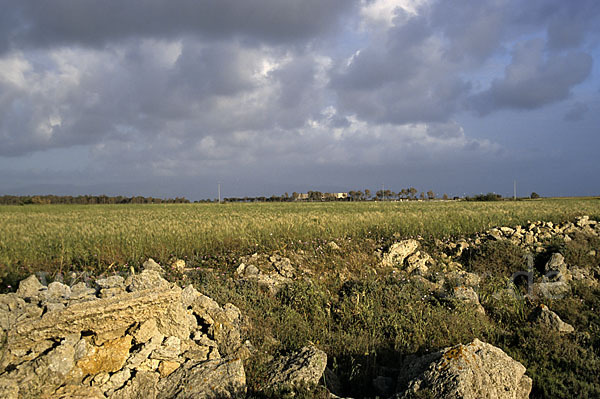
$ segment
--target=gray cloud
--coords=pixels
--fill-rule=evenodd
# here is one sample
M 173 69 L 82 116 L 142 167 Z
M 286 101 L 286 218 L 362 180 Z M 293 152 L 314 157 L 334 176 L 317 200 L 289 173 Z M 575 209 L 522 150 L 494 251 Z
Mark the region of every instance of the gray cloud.
M 507 108 L 520 109 L 534 109 L 567 98 L 573 87 L 586 79 L 591 71 L 593 60 L 590 55 L 579 51 L 570 51 L 564 54 L 548 53 L 544 52 L 545 42 L 541 39 L 532 39 L 519 44 L 513 53 L 512 62 L 506 68 L 504 77 L 493 81 L 489 89 L 474 96 L 471 100 L 473 105 L 480 113 L 485 114 L 494 110 Z
M 10 182 L 26 179 L 26 156 L 39 163 L 52 162 L 38 154 L 77 152 L 78 159 L 89 158 L 90 165 L 76 174 L 62 170 L 58 184 L 68 184 L 70 175 L 83 182 L 103 176 L 101 187 L 133 181 L 162 184 L 178 180 L 181 188 L 195 181 L 209 182 L 218 174 L 236 182 L 272 180 L 274 185 L 290 179 L 318 180 L 326 187 L 328 178 L 349 182 L 353 177 L 400 170 L 423 176 L 437 173 L 431 165 L 473 166 L 473 160 L 502 162 L 505 145 L 496 144 L 497 138 L 462 127 L 463 116 L 486 118 L 497 110 L 542 110 L 572 97 L 571 110 L 562 105 L 559 114 L 569 120 L 585 115 L 576 86 L 587 81 L 596 53 L 598 7 L 596 1 L 565 2 L 556 0 L 455 2 L 427 1 L 415 14 L 396 8 L 391 27 L 363 20 L 359 1 L 333 0 L 288 1 L 266 0 L 197 2 L 191 1 L 98 2 L 89 0 L 41 2 L 0 0 L 5 11 L 0 17 L 0 165 L 22 164 Z M 32 182 L 51 178 L 47 175 L 30 174 Z
M 0 4 L 3 10 L 10 10 L 14 16 L 9 20 L 3 21 L 4 29 L 14 47 L 30 46 L 43 47 L 78 44 L 84 46 L 103 46 L 110 42 L 133 37 L 174 38 L 182 35 L 195 34 L 208 39 L 242 36 L 272 43 L 290 43 L 318 36 L 336 27 L 341 17 L 355 6 L 355 2 L 344 0 L 308 0 L 291 2 L 275 0 L 247 0 L 242 2 L 233 0 L 207 1 L 184 0 L 170 1 L 152 0 L 134 1 L 56 0 L 49 2 L 40 2 L 33 0 L 22 0 L 18 2 L 3 0 Z

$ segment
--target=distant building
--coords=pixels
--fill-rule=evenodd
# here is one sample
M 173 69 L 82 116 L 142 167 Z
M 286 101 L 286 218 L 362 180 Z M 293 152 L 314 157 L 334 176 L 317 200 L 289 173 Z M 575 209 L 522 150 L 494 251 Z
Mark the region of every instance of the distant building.
M 340 200 L 347 199 L 348 197 L 348 193 L 346 192 L 340 192 L 338 193 L 321 193 L 320 199 L 323 200 Z M 300 201 L 305 201 L 310 199 L 309 194 L 307 193 L 299 193 L 295 199 L 295 200 Z

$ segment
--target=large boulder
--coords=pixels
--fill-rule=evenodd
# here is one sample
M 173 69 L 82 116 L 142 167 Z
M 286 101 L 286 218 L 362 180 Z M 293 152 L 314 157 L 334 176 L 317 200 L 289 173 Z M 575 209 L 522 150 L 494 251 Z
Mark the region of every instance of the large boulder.
M 272 364 L 271 371 L 267 379 L 267 389 L 282 390 L 290 390 L 300 385 L 314 386 L 318 383 L 322 376 L 327 364 L 327 357 L 326 353 L 313 346 L 307 346 L 298 351 L 279 359 Z
M 403 399 L 421 397 L 428 394 L 432 397 L 443 399 L 485 399 L 523 399 L 528 398 L 532 387 L 532 381 L 525 373 L 526 369 L 522 364 L 511 358 L 499 348 L 476 339 L 469 344 L 465 345 L 460 344 L 415 360 L 405 368 L 405 372 L 399 381 L 399 388 L 406 388 L 403 392 L 399 393 L 394 397 Z M 405 381 L 409 381 L 407 386 L 403 387 Z

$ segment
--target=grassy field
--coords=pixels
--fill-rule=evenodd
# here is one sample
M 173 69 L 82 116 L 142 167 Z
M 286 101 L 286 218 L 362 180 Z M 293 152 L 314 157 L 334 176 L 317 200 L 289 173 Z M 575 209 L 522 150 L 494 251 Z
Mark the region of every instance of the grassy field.
M 35 271 L 48 271 L 49 282 L 61 271 L 67 283 L 69 272 L 85 271 L 95 275 L 119 273 L 125 276 L 131 266 L 137 267 L 150 256 L 164 265 L 174 258 L 184 258 L 193 269 L 182 275 L 167 268 L 167 277 L 183 286 L 192 282 L 197 289 L 221 303 L 232 302 L 248 317 L 244 333 L 258 350 L 245 362 L 248 384 L 248 398 L 278 398 L 279 394 L 268 395 L 261 391 L 270 359 L 313 342 L 328 354 L 328 366 L 340 380 L 342 393 L 356 397 L 375 397 L 373 378 L 384 375 L 394 377 L 410 357 L 478 338 L 499 347 L 524 364 L 533 380 L 532 398 L 600 397 L 600 315 L 600 288 L 574 282 L 565 298 L 544 301 L 578 332 L 569 336 L 538 326 L 529 320 L 539 302 L 523 297 L 500 297 L 512 272 L 522 266 L 524 250 L 506 242 L 489 242 L 461 261 L 465 270 L 483 276 L 477 290 L 485 315 L 475 311 L 469 304 L 436 296 L 429 282 L 381 266 L 377 251 L 404 237 L 422 236 L 421 246 L 435 256 L 434 239 L 467 235 L 496 226 L 512 226 L 536 220 L 560 222 L 584 215 L 600 220 L 600 199 L 562 199 L 509 202 L 414 202 L 136 205 L 64 206 L 60 205 L 0 206 L 0 292 L 14 290 L 18 280 Z M 241 257 L 255 252 L 287 256 L 303 275 L 290 283 L 275 295 L 255 284 L 239 284 L 233 273 Z M 544 252 L 536 254 L 536 259 L 560 250 L 569 266 L 578 266 L 600 279 L 600 237 L 574 236 L 571 242 L 544 241 Z M 295 398 L 329 397 L 309 391 Z M 338 251 L 325 244 L 332 240 L 339 245 Z
M 216 258 L 229 259 L 255 252 L 269 251 L 343 237 L 361 238 L 400 237 L 410 236 L 441 237 L 468 234 L 498 225 L 516 225 L 531 220 L 561 221 L 585 214 L 595 217 L 600 216 L 600 199 L 549 199 L 545 200 L 510 202 L 403 202 L 224 204 L 132 205 L 62 205 L 0 206 L 0 274 L 9 272 L 21 276 L 33 271 L 42 270 L 49 272 L 75 270 L 79 268 L 93 268 L 137 266 L 150 256 L 164 263 L 175 257 L 186 259 L 190 264 L 199 266 Z

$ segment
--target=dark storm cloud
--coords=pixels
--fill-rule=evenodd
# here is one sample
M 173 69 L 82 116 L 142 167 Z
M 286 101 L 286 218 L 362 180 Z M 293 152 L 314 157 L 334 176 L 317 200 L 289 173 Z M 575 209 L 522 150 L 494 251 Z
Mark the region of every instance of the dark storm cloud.
M 567 2 L 561 1 L 539 1 L 475 2 L 461 0 L 452 2 L 438 1 L 423 7 L 418 16 L 412 16 L 398 9 L 394 20 L 396 24 L 381 37 L 377 37 L 348 61 L 340 60 L 330 86 L 337 92 L 341 111 L 354 114 L 363 119 L 376 123 L 444 122 L 463 109 L 474 109 L 482 115 L 502 109 L 534 109 L 568 98 L 574 86 L 584 81 L 590 75 L 593 59 L 582 47 L 586 38 L 596 33 L 600 7 L 596 1 Z M 468 75 L 480 72 L 492 56 L 499 56 L 507 49 L 512 48 L 512 61 L 506 68 L 505 77 L 497 77 L 490 82 L 471 80 Z M 533 40 L 522 38 L 531 35 L 539 37 Z
M 579 51 L 570 51 L 564 54 L 546 53 L 544 50 L 545 44 L 542 39 L 534 39 L 519 44 L 514 51 L 511 62 L 506 68 L 504 77 L 493 81 L 490 88 L 472 98 L 473 105 L 480 113 L 485 114 L 495 110 L 507 108 L 520 109 L 534 109 L 558 101 L 566 99 L 574 86 L 584 81 L 589 75 L 591 71 L 593 60 L 590 55 Z
M 78 44 L 85 46 L 102 46 L 109 42 L 131 37 L 150 37 L 161 38 L 192 34 L 208 38 L 227 38 L 237 35 L 254 38 L 272 43 L 286 43 L 317 36 L 336 26 L 341 16 L 355 5 L 353 1 L 343 0 L 306 0 L 293 2 L 276 0 L 225 0 L 211 1 L 179 0 L 171 1 L 155 0 L 117 1 L 79 0 L 75 1 L 67 0 L 40 1 L 32 0 L 3 0 L 0 4 L 4 14 L 9 9 L 10 20 L 6 15 L 3 19 L 3 31 L 14 47 L 30 46 L 37 47 Z
M 502 163 L 503 148 L 512 144 L 463 128 L 465 117 L 488 122 L 499 109 L 543 112 L 552 107 L 569 121 L 585 116 L 579 89 L 590 80 L 593 58 L 597 56 L 600 1 L 587 0 L 419 1 L 415 12 L 402 9 L 403 0 L 306 0 L 134 1 L 0 0 L 0 165 L 53 163 L 51 153 L 66 159 L 75 145 L 78 159 L 89 159 L 90 167 L 75 177 L 81 181 L 103 176 L 103 183 L 137 181 L 159 184 L 179 178 L 209 182 L 218 174 L 243 182 L 271 179 L 273 185 L 306 174 L 305 181 L 334 178 L 351 183 L 353 177 L 322 173 L 318 170 L 412 170 L 423 168 L 421 175 L 437 173 L 425 165 L 451 163 L 464 169 L 490 157 Z M 376 14 L 380 10 L 394 10 L 395 19 L 386 15 Z M 24 180 L 28 173 L 17 169 Z M 374 14 L 364 12 L 372 5 Z M 584 124 L 594 118 L 590 112 Z M 51 169 L 39 181 L 53 174 Z
M 389 30 L 385 41 L 373 43 L 353 56 L 347 65 L 342 64 L 332 79 L 332 88 L 338 93 L 338 100 L 344 111 L 355 114 L 362 119 L 378 123 L 389 123 L 399 124 L 447 120 L 457 109 L 460 103 L 460 98 L 469 90 L 469 84 L 465 82 L 457 75 L 456 66 L 445 61 L 440 46 L 433 36 L 433 29 L 426 15 L 411 18 L 406 22 Z

